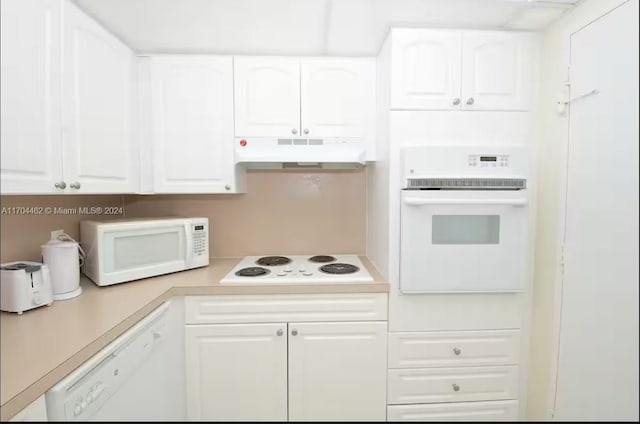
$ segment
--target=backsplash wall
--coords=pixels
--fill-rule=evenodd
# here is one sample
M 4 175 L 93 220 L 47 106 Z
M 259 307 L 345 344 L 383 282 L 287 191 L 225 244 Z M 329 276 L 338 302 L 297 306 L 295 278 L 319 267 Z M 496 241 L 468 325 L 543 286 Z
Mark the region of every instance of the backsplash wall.
M 62 229 L 79 241 L 79 221 L 90 218 L 105 219 L 106 215 L 82 215 L 72 208 L 90 207 L 122 207 L 123 213 L 113 218 L 166 216 L 172 215 L 209 217 L 210 257 L 238 257 L 247 255 L 344 253 L 364 254 L 366 235 L 366 170 L 323 171 L 273 170 L 250 171 L 247 175 L 247 194 L 191 195 L 86 195 L 0 196 L 3 213 L 0 222 L 1 247 L 0 252 L 1 261 L 27 260 L 40 261 L 40 245 L 49 240 L 51 230 Z M 69 214 L 57 213 L 39 215 L 20 213 L 23 207 L 65 208 Z

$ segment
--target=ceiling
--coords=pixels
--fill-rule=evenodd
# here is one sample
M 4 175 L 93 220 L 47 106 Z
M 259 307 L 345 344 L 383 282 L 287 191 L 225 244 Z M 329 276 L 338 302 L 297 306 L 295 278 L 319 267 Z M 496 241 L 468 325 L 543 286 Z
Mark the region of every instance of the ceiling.
M 77 4 L 139 53 L 198 53 L 272 55 L 340 55 L 371 56 L 376 55 L 390 26 L 414 26 L 484 28 L 497 28 L 541 30 L 579 0 L 74 0 Z

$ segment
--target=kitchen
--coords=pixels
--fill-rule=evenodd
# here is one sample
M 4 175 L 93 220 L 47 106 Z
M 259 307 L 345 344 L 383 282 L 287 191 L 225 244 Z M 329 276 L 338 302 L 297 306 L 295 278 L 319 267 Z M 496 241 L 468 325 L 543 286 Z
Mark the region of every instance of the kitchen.
M 528 1 L 508 0 L 310 0 L 300 1 L 2 0 L 1 246 L 2 280 L 0 415 L 3 420 L 413 420 L 638 419 L 638 104 L 625 93 L 638 92 L 637 0 Z M 55 257 L 84 262 L 64 269 L 72 277 L 58 277 Z M 44 283 L 42 294 L 26 289 L 28 276 Z M 26 292 L 28 306 L 8 303 L 16 292 Z M 603 280 L 617 283 L 615 290 L 605 290 Z

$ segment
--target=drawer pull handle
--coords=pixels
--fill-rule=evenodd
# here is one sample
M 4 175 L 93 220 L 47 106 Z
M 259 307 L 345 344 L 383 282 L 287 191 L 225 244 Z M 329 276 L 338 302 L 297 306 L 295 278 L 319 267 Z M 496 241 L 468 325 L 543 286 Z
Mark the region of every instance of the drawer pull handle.
M 454 391 L 457 392 L 460 390 L 460 386 L 454 383 L 452 386 Z
M 455 347 L 453 350 L 454 354 L 457 356 L 459 356 L 461 354 L 461 350 L 459 348 Z

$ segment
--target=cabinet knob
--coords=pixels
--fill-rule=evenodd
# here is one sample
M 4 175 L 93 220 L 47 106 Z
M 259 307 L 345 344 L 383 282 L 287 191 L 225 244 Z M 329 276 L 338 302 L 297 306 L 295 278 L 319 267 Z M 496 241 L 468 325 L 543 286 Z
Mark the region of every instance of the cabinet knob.
M 309 129 L 305 128 L 304 130 L 304 134 L 309 134 Z
M 293 135 L 297 134 L 298 130 L 294 128 L 293 130 L 292 128 L 292 134 L 295 134 Z
M 462 101 L 458 98 L 454 98 L 452 102 L 453 105 L 459 105 L 461 102 Z
M 231 188 L 231 186 L 229 185 L 225 185 L 225 190 L 230 190 Z
M 63 181 L 61 181 L 54 184 L 55 188 L 61 189 L 65 189 L 66 187 L 66 183 Z
M 278 335 L 276 336 L 281 336 L 283 335 L 283 331 L 282 329 L 278 329 L 276 334 Z
M 80 189 L 81 185 L 79 182 L 75 182 L 70 184 L 70 188 L 75 189 Z
M 459 354 L 460 356 L 461 350 L 459 348 L 455 347 L 453 350 L 454 354 L 458 356 Z
M 473 97 L 469 97 L 471 98 L 467 99 L 466 104 L 468 105 L 472 105 L 474 104 L 474 100 Z
M 298 334 L 298 333 L 297 329 L 292 329 L 291 333 L 293 336 L 297 336 Z
M 454 383 L 452 386 L 453 390 L 456 392 L 458 392 L 460 390 L 460 386 Z

